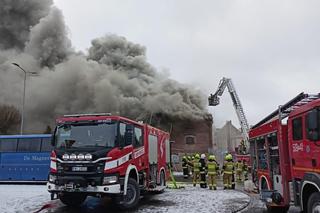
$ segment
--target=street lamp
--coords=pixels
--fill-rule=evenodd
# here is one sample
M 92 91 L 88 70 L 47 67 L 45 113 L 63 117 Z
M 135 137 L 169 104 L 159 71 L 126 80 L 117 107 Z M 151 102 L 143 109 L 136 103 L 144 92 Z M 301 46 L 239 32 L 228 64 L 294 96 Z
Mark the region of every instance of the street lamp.
M 20 132 L 21 136 L 23 134 L 24 118 L 24 112 L 25 98 L 26 82 L 26 77 L 27 73 L 30 74 L 38 74 L 35 72 L 29 72 L 23 69 L 20 65 L 16 63 L 12 63 L 13 65 L 17 67 L 24 72 L 24 79 L 23 94 L 23 99 L 22 106 L 21 119 Z

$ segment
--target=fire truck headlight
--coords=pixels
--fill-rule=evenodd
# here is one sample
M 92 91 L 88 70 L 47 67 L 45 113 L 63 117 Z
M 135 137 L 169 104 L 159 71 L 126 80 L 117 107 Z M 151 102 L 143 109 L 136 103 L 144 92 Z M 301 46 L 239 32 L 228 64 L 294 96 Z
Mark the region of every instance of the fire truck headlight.
M 112 184 L 117 183 L 117 179 L 118 180 L 117 176 L 106 176 L 108 177 L 104 177 L 103 181 L 103 185 Z
M 85 158 L 86 157 L 82 154 L 79 154 L 77 157 L 78 160 L 84 160 Z
M 76 160 L 77 156 L 75 154 L 71 154 L 70 156 L 70 160 Z
M 50 183 L 54 183 L 56 181 L 57 177 L 53 175 L 49 175 L 49 181 Z
M 91 154 L 87 154 L 84 156 L 86 160 L 92 160 L 92 155 Z
M 62 157 L 63 160 L 69 160 L 70 158 L 71 157 L 67 154 L 64 154 Z

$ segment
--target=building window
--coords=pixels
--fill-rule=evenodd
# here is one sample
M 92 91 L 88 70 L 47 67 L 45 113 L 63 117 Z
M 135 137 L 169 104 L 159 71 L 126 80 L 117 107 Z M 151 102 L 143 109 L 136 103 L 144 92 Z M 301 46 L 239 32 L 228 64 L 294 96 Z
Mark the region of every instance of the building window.
M 185 143 L 188 144 L 195 144 L 195 139 L 197 138 L 193 135 L 186 135 L 185 138 Z

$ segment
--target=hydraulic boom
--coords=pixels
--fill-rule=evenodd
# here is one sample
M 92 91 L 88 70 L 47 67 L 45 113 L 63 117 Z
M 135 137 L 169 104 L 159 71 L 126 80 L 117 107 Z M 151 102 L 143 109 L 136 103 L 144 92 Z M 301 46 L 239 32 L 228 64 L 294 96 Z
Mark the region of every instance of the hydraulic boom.
M 249 129 L 249 125 L 245 116 L 244 111 L 239 98 L 234 87 L 231 79 L 223 77 L 220 81 L 219 84 L 217 91 L 213 94 L 210 94 L 209 99 L 208 97 L 209 105 L 210 106 L 215 106 L 219 104 L 219 96 L 222 96 L 223 93 L 226 87 L 227 87 L 231 97 L 237 116 L 239 120 L 243 137 L 245 144 L 246 147 L 248 147 L 248 140 L 249 136 L 248 135 Z

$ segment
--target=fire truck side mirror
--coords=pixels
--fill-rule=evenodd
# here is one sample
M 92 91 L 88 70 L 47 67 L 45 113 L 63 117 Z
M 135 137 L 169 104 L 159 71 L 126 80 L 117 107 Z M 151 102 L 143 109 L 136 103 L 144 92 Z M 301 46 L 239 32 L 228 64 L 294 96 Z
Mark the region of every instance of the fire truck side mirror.
M 55 127 L 55 129 L 52 135 L 51 140 L 51 146 L 53 146 L 54 148 L 55 144 L 55 137 L 57 129 L 57 127 Z
M 54 131 L 51 137 L 51 146 L 55 146 L 56 145 L 56 141 L 55 136 L 56 131 Z

